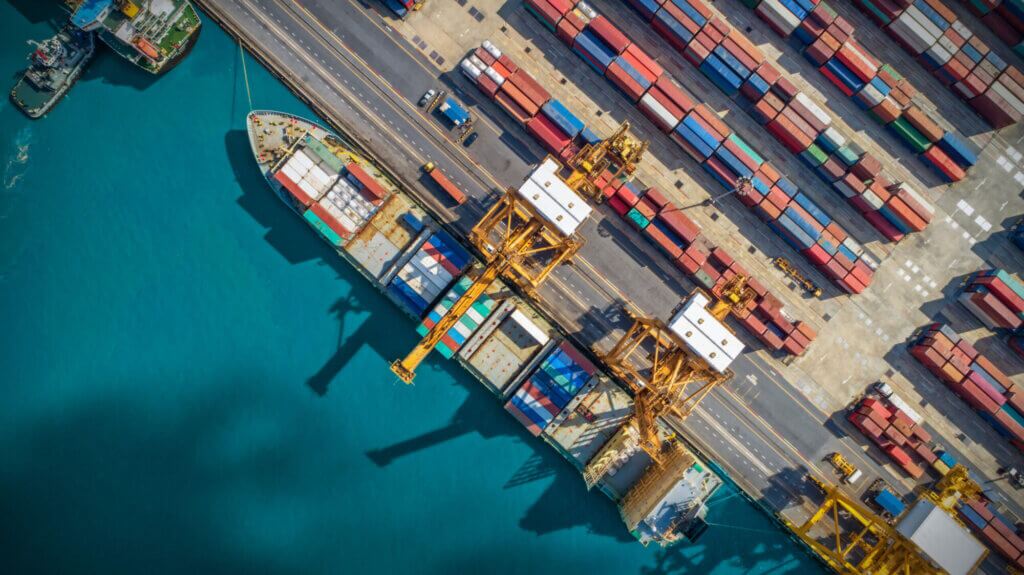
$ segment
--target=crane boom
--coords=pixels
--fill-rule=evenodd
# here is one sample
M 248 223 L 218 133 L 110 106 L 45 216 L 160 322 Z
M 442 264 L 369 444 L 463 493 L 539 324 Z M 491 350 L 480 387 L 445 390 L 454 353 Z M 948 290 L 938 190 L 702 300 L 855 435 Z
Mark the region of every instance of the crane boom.
M 394 361 L 391 366 L 392 371 L 405 383 L 411 384 L 415 376 L 416 369 L 451 328 L 455 326 L 459 319 L 498 277 L 529 252 L 532 246 L 532 239 L 544 226 L 538 218 L 533 218 L 512 234 L 510 238 L 494 255 L 493 259 L 473 283 L 409 353 L 403 359 Z

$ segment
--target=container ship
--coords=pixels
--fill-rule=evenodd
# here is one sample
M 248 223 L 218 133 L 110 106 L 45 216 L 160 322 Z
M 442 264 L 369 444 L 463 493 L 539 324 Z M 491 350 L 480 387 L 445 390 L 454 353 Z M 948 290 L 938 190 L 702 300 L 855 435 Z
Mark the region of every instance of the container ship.
M 640 445 L 631 420 L 634 397 L 569 341 L 535 308 L 500 279 L 493 282 L 434 347 L 442 357 L 458 362 L 503 403 L 506 411 L 533 435 L 541 438 L 581 472 L 588 486 L 597 488 L 616 503 L 627 529 L 644 545 L 694 541 L 706 530 L 707 502 L 724 482 L 710 465 L 686 447 L 675 449 L 672 456 L 656 464 Z M 251 150 L 271 189 L 347 261 L 418 324 L 417 333 L 425 335 L 471 286 L 472 271 L 481 263 L 437 222 L 425 209 L 346 138 L 305 119 L 279 112 L 253 111 L 246 117 Z M 519 191 L 525 189 L 539 173 L 550 173 L 549 159 L 526 179 Z M 672 441 L 669 431 L 663 431 L 666 441 Z
M 188 0 L 67 0 L 67 4 L 72 11 L 71 22 L 83 31 L 94 31 L 102 41 L 122 57 L 150 73 L 160 74 L 169 70 L 189 52 L 200 34 L 201 22 L 197 12 Z
M 11 101 L 30 118 L 36 119 L 47 113 L 67 92 L 73 85 L 91 60 L 95 50 L 94 33 L 80 30 L 68 24 L 54 36 L 40 43 L 31 42 L 36 48 L 29 57 L 31 64 L 10 92 Z

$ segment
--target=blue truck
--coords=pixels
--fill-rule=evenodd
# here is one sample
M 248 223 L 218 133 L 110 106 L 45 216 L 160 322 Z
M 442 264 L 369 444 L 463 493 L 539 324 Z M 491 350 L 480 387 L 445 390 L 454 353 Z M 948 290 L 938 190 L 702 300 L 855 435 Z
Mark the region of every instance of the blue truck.
M 437 108 L 453 127 L 459 127 L 465 125 L 470 119 L 470 112 L 449 95 Z

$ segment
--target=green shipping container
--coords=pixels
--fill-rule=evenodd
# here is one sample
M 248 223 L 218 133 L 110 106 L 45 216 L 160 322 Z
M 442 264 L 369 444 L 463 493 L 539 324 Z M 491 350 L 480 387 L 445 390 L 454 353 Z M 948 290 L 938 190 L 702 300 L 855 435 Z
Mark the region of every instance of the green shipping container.
M 805 160 L 816 167 L 825 163 L 829 156 L 816 144 L 812 143 L 808 148 L 801 153 Z
M 316 228 L 318 232 L 335 246 L 341 246 L 343 242 L 342 238 L 324 222 L 311 210 L 307 210 L 304 214 L 304 218 L 312 225 Z
M 1024 287 L 1011 275 L 1002 269 L 996 269 L 996 276 L 1012 290 L 1019 297 L 1024 298 Z
M 928 149 L 932 144 L 915 128 L 902 116 L 887 126 L 892 130 L 917 153 L 922 153 Z
M 759 166 L 764 163 L 764 159 L 743 140 L 734 133 L 727 138 L 731 141 L 751 158 Z
M 889 17 L 877 7 L 869 0 L 861 0 L 860 5 L 867 8 L 883 25 L 887 25 L 892 21 Z
M 693 274 L 693 278 L 697 284 L 706 289 L 710 290 L 714 288 L 715 282 L 703 269 L 699 269 Z
M 318 156 L 336 173 L 340 173 L 346 164 L 339 158 L 328 150 L 320 141 L 307 134 L 304 139 L 304 142 L 308 148 Z
M 880 67 L 880 71 L 885 71 L 890 75 L 897 81 L 903 80 L 903 76 L 896 71 L 890 64 L 884 64 Z
M 848 146 L 841 146 L 835 153 L 836 157 L 848 167 L 852 167 L 859 159 L 856 153 Z
M 636 227 L 641 230 L 645 229 L 651 222 L 635 208 L 631 208 L 626 215 L 628 220 Z

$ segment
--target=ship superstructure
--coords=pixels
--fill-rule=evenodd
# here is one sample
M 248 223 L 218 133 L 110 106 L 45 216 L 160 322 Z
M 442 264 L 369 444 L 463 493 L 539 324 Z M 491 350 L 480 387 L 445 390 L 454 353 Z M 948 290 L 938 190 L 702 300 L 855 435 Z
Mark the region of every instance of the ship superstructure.
M 99 38 L 121 56 L 147 71 L 157 74 L 167 71 L 191 49 L 199 34 L 201 23 L 196 10 L 188 0 L 67 0 L 72 12 L 71 23 L 83 30 L 96 32 Z
M 47 113 L 67 92 L 79 77 L 93 56 L 95 48 L 94 36 L 92 32 L 84 31 L 68 25 L 52 37 L 41 42 L 29 42 L 36 49 L 29 55 L 30 65 L 10 92 L 10 96 L 15 105 L 31 118 L 38 118 Z
M 663 427 L 659 433 L 667 448 L 658 462 L 642 448 L 630 419 L 635 399 L 564 336 L 500 277 L 486 288 L 444 333 L 433 348 L 444 358 L 456 360 L 504 403 L 505 409 L 531 433 L 555 448 L 571 464 L 583 473 L 598 457 L 615 457 L 591 483 L 616 502 L 628 529 L 641 543 L 667 545 L 699 537 L 706 529 L 707 501 L 723 483 L 708 465 Z M 248 115 L 248 133 L 253 155 L 272 189 L 349 262 L 418 324 L 417 333 L 424 336 L 447 315 L 484 270 L 484 266 L 393 180 L 346 139 L 302 118 L 279 112 L 255 111 Z M 554 178 L 545 162 L 526 181 Z

